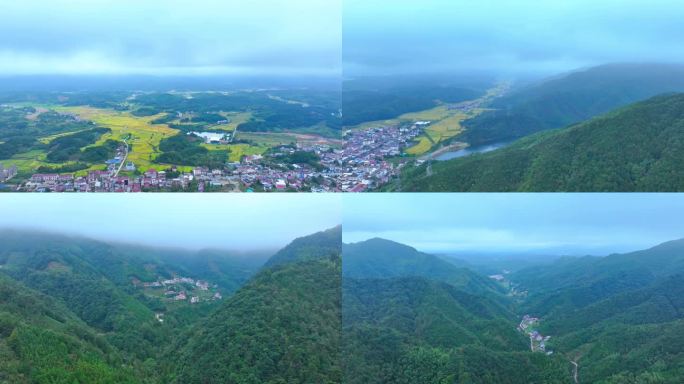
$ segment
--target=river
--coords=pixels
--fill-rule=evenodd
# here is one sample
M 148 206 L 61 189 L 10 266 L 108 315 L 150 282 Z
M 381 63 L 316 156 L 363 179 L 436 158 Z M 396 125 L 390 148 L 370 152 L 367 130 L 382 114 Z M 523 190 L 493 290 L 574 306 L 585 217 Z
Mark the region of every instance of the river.
M 496 150 L 507 146 L 511 142 L 500 142 L 502 143 L 497 143 L 475 147 L 470 147 L 454 151 L 446 152 L 439 155 L 434 159 L 442 161 L 456 158 L 465 157 L 477 153 L 484 153 Z

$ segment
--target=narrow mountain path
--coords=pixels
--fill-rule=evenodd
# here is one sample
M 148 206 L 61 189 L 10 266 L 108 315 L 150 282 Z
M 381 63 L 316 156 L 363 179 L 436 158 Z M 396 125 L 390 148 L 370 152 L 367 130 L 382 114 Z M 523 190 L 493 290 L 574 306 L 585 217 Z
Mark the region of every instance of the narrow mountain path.
M 123 141 L 125 145 L 125 153 L 124 157 L 121 162 L 119 166 L 114 175 L 114 177 L 117 177 L 122 168 L 126 162 L 129 151 L 129 146 L 125 138 Z
M 570 361 L 573 366 L 573 377 L 575 384 L 577 384 L 579 383 L 578 378 L 578 363 L 575 361 Z

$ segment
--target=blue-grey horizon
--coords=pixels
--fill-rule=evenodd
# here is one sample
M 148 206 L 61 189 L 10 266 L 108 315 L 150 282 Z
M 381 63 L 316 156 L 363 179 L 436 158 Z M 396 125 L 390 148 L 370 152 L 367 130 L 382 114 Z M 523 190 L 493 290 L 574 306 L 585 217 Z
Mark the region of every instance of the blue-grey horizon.
M 345 77 L 369 75 L 443 73 L 475 74 L 485 73 L 503 76 L 546 76 L 602 64 L 632 62 L 684 63 L 684 53 L 680 46 L 684 36 L 681 21 L 684 17 L 684 4 L 675 0 L 564 0 L 543 2 L 532 0 L 483 0 L 475 2 L 466 0 L 414 0 L 381 1 L 345 0 L 343 4 L 343 65 Z
M 0 75 L 84 75 L 246 75 L 311 76 L 338 76 L 341 70 L 341 0 L 256 0 L 248 2 L 233 0 L 197 0 L 190 2 L 183 0 L 25 0 L 3 3 L 0 19 Z
M 343 196 L 343 241 L 347 243 L 378 237 L 407 244 L 425 252 L 455 254 L 471 254 L 586 255 L 602 255 L 625 252 L 648 248 L 664 242 L 684 238 L 684 223 L 679 218 L 684 216 L 684 194 L 633 193 L 583 194 L 532 193 L 526 194 L 504 193 L 491 194 L 469 193 L 444 193 L 418 194 L 406 193 L 402 194 L 368 194 Z
M 165 193 L 143 194 L 44 194 L 14 194 L 6 193 L 0 196 L 0 229 L 33 230 L 111 241 L 155 246 L 191 249 L 259 250 L 280 248 L 296 238 L 337 226 L 341 223 L 341 196 L 330 194 L 173 194 Z M 297 225 L 291 224 L 295 216 Z

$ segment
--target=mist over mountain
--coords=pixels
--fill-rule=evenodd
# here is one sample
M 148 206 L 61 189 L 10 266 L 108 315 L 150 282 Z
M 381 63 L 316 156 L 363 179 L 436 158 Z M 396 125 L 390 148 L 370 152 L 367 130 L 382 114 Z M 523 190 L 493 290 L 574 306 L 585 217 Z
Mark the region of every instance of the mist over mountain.
M 34 232 L 4 231 L 0 233 L 0 290 L 6 299 L 0 305 L 0 380 L 16 383 L 122 382 L 127 383 L 187 382 L 187 378 L 198 378 L 203 382 L 234 382 L 278 380 L 337 382 L 340 374 L 336 354 L 339 350 L 341 272 L 339 265 L 341 240 L 339 236 L 320 241 L 314 239 L 321 234 L 309 236 L 310 241 L 327 250 L 316 255 L 312 247 L 303 246 L 307 259 L 285 261 L 272 268 L 261 268 L 271 253 L 236 254 L 218 250 L 190 251 L 110 243 L 82 238 Z M 216 359 L 229 357 L 229 376 L 213 371 Z M 243 349 L 247 343 L 254 347 L 252 355 L 265 365 L 254 365 Z M 212 343 L 225 335 L 232 345 Z M 271 349 L 270 357 L 259 355 L 264 349 Z M 201 349 L 202 359 L 190 356 Z M 311 334 L 320 334 L 314 341 L 310 339 Z M 294 253 L 296 245 L 287 248 Z

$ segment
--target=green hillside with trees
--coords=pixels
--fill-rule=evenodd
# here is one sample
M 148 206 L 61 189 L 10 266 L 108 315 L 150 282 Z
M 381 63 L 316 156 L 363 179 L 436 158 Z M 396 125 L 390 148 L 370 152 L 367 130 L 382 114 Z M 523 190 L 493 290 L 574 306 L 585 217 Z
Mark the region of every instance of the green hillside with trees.
M 524 269 L 512 274 L 511 279 L 529 293 L 520 310 L 541 318 L 540 332 L 552 336 L 554 349 L 578 362 L 581 382 L 620 383 L 679 383 L 684 375 L 683 331 L 684 321 L 684 241 L 680 240 L 662 244 L 646 250 L 603 257 L 565 258 L 549 265 Z
M 400 189 L 404 191 L 560 191 L 576 192 L 585 191 L 684 191 L 684 175 L 681 171 L 681 166 L 684 162 L 684 93 L 660 96 L 623 108 L 587 122 L 558 130 L 548 131 L 524 138 L 500 150 L 409 168 L 402 175 Z
M 221 300 L 206 298 L 216 292 L 228 297 L 255 274 L 265 260 L 265 252 L 234 253 L 218 250 L 187 251 L 179 249 L 146 247 L 134 245 L 109 243 L 82 238 L 38 232 L 5 230 L 0 232 L 0 320 L 0 383 L 47 383 L 51 384 L 96 383 L 161 383 L 166 353 L 179 336 L 220 308 Z M 176 289 L 188 290 L 188 299 L 176 302 L 164 289 L 178 296 Z M 158 281 L 180 277 L 192 280 L 161 286 Z M 195 287 L 195 281 L 208 281 L 207 294 Z M 190 303 L 190 293 L 205 298 L 199 303 Z M 158 288 L 149 284 L 158 283 Z
M 497 290 L 481 288 L 469 293 L 470 284 L 461 284 L 463 273 L 477 277 L 476 281 L 489 284 L 487 278 L 401 244 L 381 239 L 372 240 L 343 246 L 344 272 L 342 312 L 343 316 L 343 363 L 345 383 L 462 383 L 571 383 L 569 362 L 561 357 L 529 352 L 529 343 L 526 336 L 516 330 L 518 318 L 514 311 L 513 301 Z M 433 267 L 421 268 L 421 264 Z
M 614 109 L 661 94 L 671 92 L 684 92 L 684 66 L 673 64 L 609 64 L 576 71 L 526 86 L 495 101 L 492 110 L 464 123 L 467 130 L 463 140 L 475 146 L 485 144 L 510 141 L 540 131 L 568 126 L 608 112 Z
M 503 289 L 489 279 L 478 274 L 466 268 L 460 268 L 447 261 L 430 254 L 420 252 L 413 248 L 396 242 L 378 238 L 374 238 L 363 242 L 343 245 L 344 262 L 343 267 L 343 274 L 345 278 L 384 278 L 418 276 L 448 283 L 464 291 L 477 294 L 490 293 L 503 293 Z
M 193 329 L 187 336 L 180 339 L 177 347 L 171 351 L 174 362 L 170 378 L 174 383 L 339 383 L 341 379 L 339 360 L 341 328 L 341 228 L 336 228 L 297 239 L 273 257 L 272 261 L 207 320 Z

